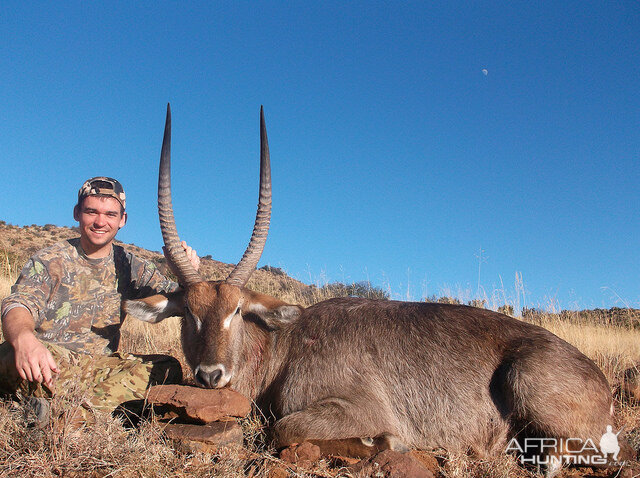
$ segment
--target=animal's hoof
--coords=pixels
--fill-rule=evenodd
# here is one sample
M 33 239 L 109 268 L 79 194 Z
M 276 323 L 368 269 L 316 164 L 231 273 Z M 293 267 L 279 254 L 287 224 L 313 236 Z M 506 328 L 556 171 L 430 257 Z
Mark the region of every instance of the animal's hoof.
M 362 437 L 360 439 L 363 445 L 370 447 L 373 447 L 375 443 L 374 442 L 374 438 L 370 437 Z
M 394 435 L 389 434 L 385 434 L 382 438 L 383 438 L 385 446 L 381 447 L 381 450 L 388 449 L 402 453 L 407 453 L 411 450 L 407 445 Z

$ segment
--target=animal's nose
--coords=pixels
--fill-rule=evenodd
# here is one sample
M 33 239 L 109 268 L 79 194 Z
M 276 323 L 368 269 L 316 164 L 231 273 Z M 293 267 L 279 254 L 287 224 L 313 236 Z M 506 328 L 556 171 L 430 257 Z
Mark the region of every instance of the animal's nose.
M 222 371 L 219 369 L 215 369 L 209 372 L 199 369 L 196 374 L 195 377 L 199 384 L 207 388 L 215 388 L 219 381 L 222 376 Z

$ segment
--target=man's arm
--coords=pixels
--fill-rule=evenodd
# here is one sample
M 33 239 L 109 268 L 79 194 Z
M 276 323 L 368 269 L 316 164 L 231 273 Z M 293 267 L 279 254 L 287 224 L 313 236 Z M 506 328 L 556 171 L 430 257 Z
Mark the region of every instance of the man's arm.
M 15 363 L 17 371 L 20 377 L 31 382 L 44 383 L 47 387 L 52 388 L 54 375 L 59 373 L 59 369 L 49 350 L 34 335 L 35 323 L 30 311 L 24 307 L 14 307 L 6 312 L 2 321 L 2 328 L 5 339 L 13 346 L 15 354 Z
M 48 272 L 49 258 L 36 255 L 28 260 L 11 290 L 11 294 L 2 300 L 2 329 L 6 341 L 11 344 L 14 350 L 15 364 L 18 375 L 25 380 L 44 383 L 49 387 L 53 385 L 53 374 L 59 372 L 58 366 L 48 350 L 35 336 L 36 314 L 44 308 L 52 287 L 52 280 Z
M 173 292 L 178 289 L 179 285 L 160 272 L 153 262 L 145 260 L 141 260 L 131 253 L 127 253 L 128 260 L 130 261 L 131 273 L 131 281 L 134 286 L 131 290 L 123 294 L 123 299 L 133 299 L 146 297 L 160 293 L 165 293 Z M 188 246 L 183 240 L 182 245 L 193 267 L 198 270 L 200 266 L 200 259 L 195 250 Z M 176 275 L 174 266 L 165 253 L 167 264 L 172 272 Z

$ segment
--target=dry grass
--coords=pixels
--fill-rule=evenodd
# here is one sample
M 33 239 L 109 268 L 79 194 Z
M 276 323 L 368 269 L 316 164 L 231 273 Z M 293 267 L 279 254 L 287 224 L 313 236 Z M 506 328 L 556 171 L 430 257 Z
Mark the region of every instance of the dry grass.
M 124 429 L 119 421 L 104 413 L 96 414 L 94 425 L 75 430 L 69 425 L 67 413 L 52 419 L 50 427 L 42 430 L 22 427 L 22 409 L 4 402 L 0 407 L 0 476 L 74 477 L 102 476 L 127 477 L 188 477 L 245 476 L 244 469 L 247 463 L 245 454 L 240 450 L 222 450 L 216 455 L 190 454 L 177 451 L 163 439 L 161 423 L 147 422 L 134 431 Z M 56 397 L 53 403 L 54 408 L 68 407 L 72 409 L 76 405 L 74 397 Z
M 552 332 L 575 346 L 582 352 L 596 362 L 602 369 L 610 382 L 614 383 L 624 370 L 640 362 L 640 330 L 626 327 L 607 326 L 565 322 L 553 317 L 544 317 L 540 324 Z
M 5 276 L 0 276 L 0 297 L 5 297 L 10 294 L 11 286 L 15 283 L 15 279 L 10 278 Z
M 162 424 L 151 421 L 134 430 L 125 429 L 120 422 L 107 414 L 97 413 L 92 425 L 73 430 L 71 415 L 83 400 L 73 389 L 54 397 L 52 418 L 49 428 L 42 430 L 24 427 L 24 407 L 9 401 L 0 401 L 0 476 L 133 477 L 251 476 L 256 477 L 289 476 L 350 476 L 344 469 L 332 468 L 331 463 L 324 461 L 309 470 L 289 468 L 275 457 L 266 440 L 263 420 L 255 415 L 242 421 L 246 446 L 241 450 L 221 450 L 216 454 L 185 453 L 166 441 L 162 434 Z M 640 361 L 640 330 L 629 327 L 611 326 L 561 319 L 556 315 L 544 314 L 536 317 L 535 322 L 575 345 L 601 367 L 614 388 L 621 382 L 624 370 Z M 173 318 L 154 325 L 128 319 L 123 324 L 121 350 L 137 353 L 165 353 L 178 357 L 186 368 L 180 345 L 180 319 Z M 443 454 L 439 458 L 440 476 L 449 478 L 484 477 L 488 478 L 499 477 L 527 478 L 539 475 L 518 465 L 515 457 L 504 455 L 492 460 L 481 460 L 464 455 Z M 324 289 L 305 286 L 290 278 L 258 270 L 249 286 L 255 290 L 279 297 L 289 302 L 307 305 L 328 298 Z M 15 247 L 2 249 L 9 242 L 0 233 L 0 298 L 6 296 L 26 257 L 17 254 Z M 624 426 L 624 435 L 636 450 L 640 449 L 640 408 L 616 398 L 618 427 Z M 231 266 L 212 262 L 207 264 L 206 277 L 224 277 Z M 31 233 L 29 238 L 40 245 L 43 235 Z M 51 238 L 58 240 L 68 232 L 64 231 Z
M 516 457 L 512 455 L 504 455 L 492 460 L 485 460 L 475 459 L 466 455 L 450 455 L 445 458 L 443 468 L 442 466 L 443 476 L 450 478 L 466 478 L 470 477 L 483 478 L 530 478 L 540 476 L 532 471 L 528 471 L 518 464 Z
M 6 297 L 10 292 L 12 286 L 18 278 L 20 270 L 16 259 L 12 260 L 13 256 L 10 257 L 9 253 L 6 251 L 0 251 L 0 298 Z

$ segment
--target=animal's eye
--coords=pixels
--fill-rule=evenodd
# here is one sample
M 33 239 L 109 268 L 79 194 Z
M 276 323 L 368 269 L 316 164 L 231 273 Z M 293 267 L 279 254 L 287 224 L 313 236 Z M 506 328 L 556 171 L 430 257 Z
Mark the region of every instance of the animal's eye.
M 202 326 L 202 322 L 199 318 L 194 315 L 192 315 L 194 321 L 196 326 L 196 328 L 198 332 L 201 330 Z
M 202 323 L 200 319 L 192 313 L 188 306 L 185 306 L 185 310 L 186 314 L 185 315 L 191 319 L 194 323 L 198 332 L 200 331 L 202 327 Z

